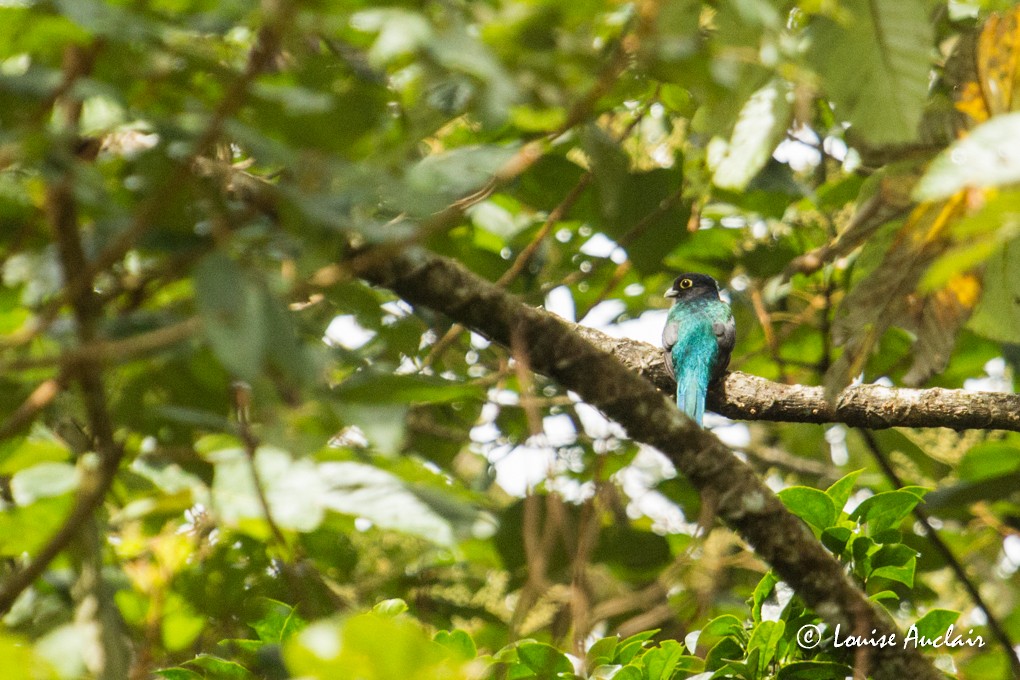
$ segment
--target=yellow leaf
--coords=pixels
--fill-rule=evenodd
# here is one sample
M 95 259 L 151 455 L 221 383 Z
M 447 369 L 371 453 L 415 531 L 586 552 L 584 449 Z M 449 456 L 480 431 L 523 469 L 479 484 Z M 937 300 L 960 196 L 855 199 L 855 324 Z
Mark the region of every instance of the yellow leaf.
M 996 115 L 1016 110 L 1020 102 L 1020 90 L 1017 86 L 1020 57 L 1020 5 L 1005 14 L 992 13 L 985 23 L 978 38 L 975 55 L 977 80 L 962 84 L 957 97 L 956 108 L 971 118 L 974 123 L 981 123 Z

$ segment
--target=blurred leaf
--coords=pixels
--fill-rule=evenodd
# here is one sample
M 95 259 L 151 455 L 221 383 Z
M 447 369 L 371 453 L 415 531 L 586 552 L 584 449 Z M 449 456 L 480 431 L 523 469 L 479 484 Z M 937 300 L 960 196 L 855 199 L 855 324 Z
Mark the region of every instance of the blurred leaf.
M 974 51 L 974 79 L 958 85 L 955 105 L 958 110 L 966 114 L 976 123 L 983 123 L 993 116 L 1016 109 L 1017 92 L 1014 85 L 1017 72 L 1017 56 L 1020 51 L 1020 33 L 1017 19 L 1020 9 L 1014 7 L 1011 11 L 1000 13 L 994 12 L 989 15 L 981 28 Z
M 434 637 L 434 641 L 451 651 L 456 657 L 465 661 L 473 659 L 477 656 L 477 649 L 474 641 L 468 633 L 463 630 L 457 629 L 449 631 L 443 630 L 437 631 Z
M 325 487 L 319 500 L 325 508 L 369 520 L 380 528 L 393 529 L 420 536 L 441 545 L 451 545 L 454 540 L 454 529 L 449 520 L 440 515 L 405 486 L 395 475 L 365 464 L 350 462 L 328 462 L 318 465 L 317 477 Z
M 220 680 L 254 680 L 256 676 L 236 662 L 207 654 L 200 654 L 195 658 L 185 663 L 190 666 L 200 669 L 206 677 L 212 676 Z
M 212 253 L 201 260 L 195 269 L 195 285 L 198 307 L 207 336 L 215 353 L 224 366 L 238 376 L 252 381 L 259 375 L 266 345 L 266 327 L 264 299 L 261 290 L 251 281 L 234 261 L 219 253 Z
M 0 444 L 0 474 L 12 475 L 23 469 L 43 463 L 52 462 L 65 462 L 72 456 L 66 445 L 54 436 L 44 433 L 33 434 L 23 439 L 8 439 Z
M 647 531 L 638 530 L 628 524 L 613 524 L 600 532 L 597 546 L 594 553 L 595 559 L 633 572 L 653 575 L 673 561 L 668 543 L 663 536 Z
M 743 190 L 765 165 L 778 144 L 784 137 L 792 119 L 792 94 L 788 85 L 781 80 L 773 80 L 753 94 L 741 110 L 729 142 L 718 140 L 715 146 L 709 145 L 709 163 L 714 169 L 713 181 L 719 187 L 738 191 Z
M 845 12 L 843 22 L 817 16 L 811 28 L 810 58 L 823 78 L 827 94 L 835 102 L 838 114 L 846 117 L 858 133 L 871 143 L 878 145 L 910 141 L 915 138 L 927 96 L 933 40 L 932 28 L 926 18 L 926 6 L 919 0 L 906 0 L 894 3 L 872 3 L 865 0 L 850 0 L 839 7 Z
M 974 481 L 997 477 L 1011 473 L 1020 468 L 1020 449 L 1015 444 L 1002 442 L 985 442 L 977 445 L 968 450 L 957 465 L 956 472 L 961 480 Z
M 929 493 L 925 498 L 925 506 L 930 512 L 941 515 L 960 508 L 966 508 L 973 503 L 981 501 L 990 502 L 1002 499 L 1015 498 L 1020 487 L 1020 471 L 1014 470 L 1001 475 L 987 477 L 977 481 L 966 481 L 947 485 Z
M 266 598 L 264 602 L 264 614 L 258 619 L 250 623 L 261 641 L 269 643 L 282 643 L 304 628 L 307 624 L 292 606 L 282 602 Z
M 410 195 L 400 198 L 403 208 L 416 215 L 427 215 L 440 209 L 452 202 L 483 187 L 500 167 L 517 152 L 516 146 L 490 146 L 474 145 L 444 151 L 426 156 L 408 171 L 407 182 Z
M 982 286 L 984 293 L 971 321 L 971 326 L 976 333 L 1001 342 L 1014 342 L 1020 335 L 1020 265 L 1020 238 L 1010 242 L 997 253 L 990 258 L 986 266 Z
M 918 379 L 934 367 L 941 369 L 949 357 L 947 347 L 952 348 L 956 332 L 969 315 L 978 298 L 974 286 L 963 283 L 919 305 L 909 300 L 926 268 L 947 245 L 946 232 L 966 209 L 960 195 L 945 203 L 923 204 L 914 209 L 887 249 L 873 239 L 865 248 L 881 254 L 881 263 L 863 275 L 840 305 L 833 329 L 836 340 L 845 343 L 844 351 L 825 375 L 826 396 L 830 399 L 862 372 L 870 355 L 887 329 L 894 323 L 913 329 L 921 328 L 918 335 L 925 341 L 914 348 Z
M 991 188 L 1020 181 L 1020 153 L 1014 145 L 1001 143 L 1005 139 L 1012 139 L 1020 134 L 1020 113 L 1011 113 L 998 116 L 978 126 L 965 137 L 944 150 L 931 164 L 913 192 L 915 199 L 921 201 L 932 201 L 946 199 L 958 192 L 970 188 Z
M 324 680 L 340 677 L 356 677 L 368 680 L 389 680 L 396 677 L 411 680 L 424 680 L 441 677 L 453 680 L 466 677 L 461 669 L 461 661 L 453 658 L 447 648 L 431 640 L 417 623 L 403 617 L 388 617 L 370 613 L 355 616 L 340 625 L 324 621 L 312 624 L 285 642 L 283 655 L 288 669 L 296 675 Z
M 78 483 L 78 474 L 75 466 L 68 463 L 57 463 L 42 463 L 24 469 L 16 473 L 10 480 L 10 488 L 13 499 L 20 506 L 28 506 L 40 499 L 61 496 L 69 493 L 75 489 Z

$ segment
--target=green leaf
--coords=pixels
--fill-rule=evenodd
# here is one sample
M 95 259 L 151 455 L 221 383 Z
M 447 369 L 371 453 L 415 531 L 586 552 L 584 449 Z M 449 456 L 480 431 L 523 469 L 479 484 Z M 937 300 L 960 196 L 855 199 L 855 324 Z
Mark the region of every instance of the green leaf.
M 744 650 L 734 638 L 730 637 L 725 637 L 709 650 L 705 658 L 705 668 L 708 670 L 721 670 L 730 661 L 744 658 Z
M 629 664 L 635 657 L 644 647 L 649 639 L 659 631 L 656 629 L 635 634 L 621 641 L 617 647 L 616 660 L 622 664 Z
M 979 335 L 1001 342 L 1014 342 L 1020 335 L 1020 239 L 1015 239 L 1009 242 L 986 262 L 982 287 L 984 293 L 969 323 L 970 328 Z
M 665 640 L 657 647 L 648 650 L 641 656 L 641 662 L 644 667 L 644 673 L 646 680 L 668 680 L 672 678 L 679 662 L 684 655 L 684 646 L 675 640 Z
M 427 156 L 409 170 L 407 177 L 409 195 L 400 199 L 403 208 L 414 215 L 427 215 L 477 190 L 490 180 L 496 171 L 517 152 L 516 146 L 470 145 Z
M 958 464 L 956 471 L 961 480 L 976 481 L 1002 476 L 1017 471 L 1020 467 L 1020 448 L 1012 444 L 1003 442 L 984 442 L 976 445 L 968 450 Z
M 1020 181 L 1020 151 L 1015 144 L 1004 144 L 1003 141 L 1020 137 L 1020 113 L 1010 113 L 996 116 L 974 128 L 964 137 L 947 148 L 932 162 L 914 190 L 914 198 L 919 201 L 932 201 L 945 199 L 966 188 L 992 188 Z
M 273 643 L 283 643 L 291 636 L 305 627 L 307 623 L 297 612 L 295 608 L 283 602 L 267 598 L 263 598 L 264 610 L 260 618 L 250 624 L 262 642 Z
M 853 534 L 852 530 L 846 527 L 837 526 L 829 528 L 822 532 L 821 539 L 823 545 L 837 556 L 842 554 Z
M 793 111 L 791 86 L 784 81 L 776 78 L 752 94 L 739 113 L 731 138 L 727 143 L 717 137 L 709 147 L 709 164 L 714 170 L 713 181 L 719 188 L 741 191 L 763 169 L 778 145 L 784 138 L 792 119 Z
M 779 648 L 785 629 L 785 621 L 763 621 L 757 624 L 752 631 L 747 644 L 748 657 L 752 651 L 759 651 L 757 670 L 759 674 L 764 675 L 766 669 L 779 654 Z
M 40 499 L 61 496 L 69 493 L 75 489 L 78 483 L 78 475 L 75 466 L 68 463 L 42 463 L 19 471 L 10 480 L 11 495 L 18 506 L 28 506 Z
M 854 564 L 854 572 L 861 578 L 865 580 L 870 576 L 871 570 L 871 560 L 870 556 L 878 549 L 874 541 L 865 536 L 856 536 L 851 543 L 851 553 Z
M 474 659 L 477 655 L 477 649 L 474 641 L 468 633 L 463 630 L 455 629 L 450 631 L 444 630 L 437 631 L 433 638 L 435 642 L 450 650 L 458 659 L 469 660 Z
M 261 289 L 251 281 L 234 261 L 220 253 L 214 252 L 203 258 L 195 268 L 194 278 L 198 309 L 208 338 L 213 350 L 223 366 L 236 375 L 247 380 L 254 380 L 261 371 L 266 342 L 265 303 Z
M 755 623 L 759 623 L 762 621 L 761 614 L 762 607 L 773 593 L 779 580 L 773 571 L 770 570 L 760 579 L 753 592 L 751 601 L 752 603 L 752 618 Z
M 196 658 L 186 662 L 187 666 L 192 666 L 202 670 L 207 677 L 214 677 L 218 680 L 255 680 L 256 676 L 237 662 L 225 659 L 208 654 L 199 654 Z
M 848 0 L 840 4 L 840 22 L 824 17 L 816 17 L 810 32 L 809 57 L 822 78 L 822 87 L 836 105 L 836 115 L 850 121 L 854 130 L 873 144 L 879 145 L 910 141 L 915 138 L 927 98 L 933 37 L 927 6 L 922 0 L 905 0 L 894 2 L 871 2 L 867 0 Z
M 207 677 L 189 669 L 179 668 L 166 668 L 153 671 L 154 674 L 166 680 L 203 680 Z
M 621 668 L 611 676 L 611 680 L 644 680 L 644 675 L 641 669 L 637 666 L 631 666 L 626 666 Z
M 904 565 L 890 565 L 879 567 L 873 567 L 870 574 L 869 578 L 873 578 L 880 577 L 899 582 L 909 587 L 913 587 L 916 564 L 916 558 L 912 558 Z
M 612 664 L 616 659 L 616 654 L 617 647 L 620 641 L 617 636 L 611 636 L 597 640 L 588 650 L 586 654 L 586 667 L 593 668 L 603 665 Z
M 408 611 L 408 605 L 404 600 L 397 598 L 392 598 L 380 602 L 375 605 L 372 610 L 373 612 L 384 616 L 393 617 L 397 616 Z
M 624 194 L 624 187 L 630 164 L 628 157 L 614 140 L 598 125 L 588 125 L 581 131 L 581 141 L 582 147 L 589 158 L 603 214 L 609 223 L 617 223 L 622 216 L 621 201 Z
M 517 649 L 518 657 L 523 664 L 542 677 L 553 677 L 559 673 L 569 673 L 573 671 L 573 667 L 566 655 L 548 644 L 531 641 L 527 641 L 518 644 Z
M 432 640 L 418 623 L 407 617 L 391 617 L 370 613 L 355 616 L 341 624 L 325 621 L 313 623 L 286 642 L 283 648 L 283 656 L 289 671 L 295 676 L 329 680 L 336 678 L 369 678 L 381 680 L 391 678 L 406 680 L 430 680 L 434 678 L 461 678 L 462 661 L 452 657 L 447 648 Z
M 831 498 L 838 515 L 844 508 L 852 492 L 857 479 L 864 470 L 857 470 L 849 473 L 834 483 L 824 492 Z
M 793 486 L 782 490 L 777 494 L 789 510 L 820 531 L 827 529 L 835 522 L 838 514 L 832 499 L 825 493 L 811 487 Z
M 936 608 L 927 612 L 910 627 L 916 630 L 918 635 L 932 639 L 946 634 L 949 627 L 958 620 L 960 613 L 956 611 Z
M 867 524 L 869 534 L 875 534 L 887 529 L 896 527 L 902 520 L 908 516 L 921 499 L 918 495 L 906 490 L 893 490 L 879 493 L 864 500 L 850 515 L 851 520 Z

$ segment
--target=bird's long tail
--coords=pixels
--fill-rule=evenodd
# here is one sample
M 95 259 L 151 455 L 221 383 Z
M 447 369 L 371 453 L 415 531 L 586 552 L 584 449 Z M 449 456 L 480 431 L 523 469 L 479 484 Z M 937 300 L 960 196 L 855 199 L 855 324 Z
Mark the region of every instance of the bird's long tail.
M 685 371 L 677 377 L 677 406 L 682 410 L 700 426 L 702 426 L 708 382 L 708 375 L 706 371 L 694 369 Z

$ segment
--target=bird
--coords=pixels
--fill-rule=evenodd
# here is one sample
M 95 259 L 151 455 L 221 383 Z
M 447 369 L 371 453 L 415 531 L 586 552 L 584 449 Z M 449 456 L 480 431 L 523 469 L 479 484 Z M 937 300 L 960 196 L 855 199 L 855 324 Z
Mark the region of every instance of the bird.
M 677 382 L 676 398 L 678 407 L 702 427 L 708 386 L 725 374 L 735 341 L 735 324 L 730 306 L 720 298 L 718 282 L 709 275 L 697 273 L 685 273 L 678 276 L 664 296 L 675 300 L 668 313 L 662 337 L 666 367 Z

